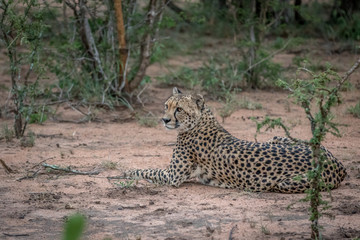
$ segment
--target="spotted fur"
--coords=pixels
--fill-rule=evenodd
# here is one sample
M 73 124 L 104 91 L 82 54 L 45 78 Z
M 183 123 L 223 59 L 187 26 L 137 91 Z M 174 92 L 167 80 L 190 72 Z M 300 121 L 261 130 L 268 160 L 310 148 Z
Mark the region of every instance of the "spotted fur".
M 155 183 L 172 185 L 177 187 L 190 178 L 195 177 L 203 184 L 219 187 L 253 191 L 259 192 L 268 191 L 287 193 L 300 193 L 309 188 L 310 184 L 306 177 L 306 173 L 312 169 L 312 150 L 304 144 L 295 144 L 289 139 L 276 137 L 264 143 L 256 143 L 237 139 L 224 129 L 215 118 L 210 110 L 205 107 L 202 95 L 184 95 L 178 89 L 174 87 L 173 94 L 165 103 L 165 112 L 163 120 L 165 127 L 169 129 L 175 129 L 179 131 L 176 147 L 173 151 L 171 162 L 167 169 L 154 169 L 136 170 L 125 173 L 126 177 L 133 179 L 148 179 Z M 343 165 L 327 150 L 323 147 L 326 152 L 327 158 L 322 175 L 326 188 L 337 188 L 346 175 L 346 171 Z

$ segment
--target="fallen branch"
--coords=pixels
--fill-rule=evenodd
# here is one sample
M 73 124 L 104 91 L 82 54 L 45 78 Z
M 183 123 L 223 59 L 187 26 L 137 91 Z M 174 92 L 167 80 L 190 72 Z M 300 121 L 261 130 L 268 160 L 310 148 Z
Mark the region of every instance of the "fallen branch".
M 233 239 L 233 235 L 232 237 L 234 231 L 237 227 L 237 225 L 234 225 L 231 229 L 229 234 L 229 238 L 227 239 L 232 240 Z
M 34 168 L 39 166 L 46 161 L 54 158 L 55 157 L 50 157 L 48 158 L 47 158 L 41 161 L 34 165 L 31 169 L 35 169 Z
M 74 174 L 83 175 L 97 175 L 101 172 L 97 171 L 89 172 L 84 172 L 76 170 L 71 169 L 70 166 L 66 168 L 63 168 L 55 165 L 51 165 L 46 163 L 42 163 L 42 166 L 46 168 L 49 168 L 55 170 L 62 171 Z
M 30 236 L 30 235 L 26 233 L 20 234 L 22 233 L 18 234 L 13 234 L 7 233 L 3 233 L 3 235 L 10 237 L 19 237 Z
M 30 175 L 29 174 L 27 175 L 16 179 L 16 181 L 21 181 L 25 179 L 31 179 L 36 177 L 40 171 L 42 169 L 39 169 L 36 171 L 32 173 L 34 174 Z
M 4 168 L 7 174 L 8 173 L 9 175 L 9 173 L 13 173 L 14 171 L 8 166 L 7 165 L 1 158 L 0 161 L 1 164 Z

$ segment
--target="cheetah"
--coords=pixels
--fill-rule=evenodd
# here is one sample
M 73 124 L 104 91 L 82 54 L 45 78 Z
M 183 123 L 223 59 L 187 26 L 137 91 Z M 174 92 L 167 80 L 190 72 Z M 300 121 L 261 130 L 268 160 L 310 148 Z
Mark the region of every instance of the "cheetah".
M 200 95 L 184 94 L 175 87 L 172 95 L 165 103 L 165 114 L 162 121 L 166 129 L 178 130 L 177 141 L 169 167 L 165 169 L 139 169 L 126 172 L 124 177 L 132 179 L 146 179 L 154 183 L 171 185 L 177 187 L 190 178 L 197 178 L 202 184 L 225 188 L 234 188 L 247 191 L 262 192 L 300 193 L 311 187 L 306 175 L 312 168 L 312 149 L 303 144 L 296 144 L 286 138 L 275 137 L 268 142 L 260 143 L 241 140 L 233 136 L 220 125 L 210 110 L 205 104 L 204 98 Z M 326 152 L 327 158 L 322 175 L 323 180 L 327 189 L 337 188 L 346 176 L 346 171 L 343 165 L 327 150 L 323 147 Z

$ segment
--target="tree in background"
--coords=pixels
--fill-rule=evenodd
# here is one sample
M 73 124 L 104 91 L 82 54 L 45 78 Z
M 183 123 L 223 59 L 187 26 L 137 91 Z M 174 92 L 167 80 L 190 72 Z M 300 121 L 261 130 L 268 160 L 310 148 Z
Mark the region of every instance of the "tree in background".
M 153 47 L 156 42 L 164 8 L 164 0 L 149 0 L 146 10 L 142 11 L 136 0 L 123 1 L 115 0 L 100 1 L 72 0 L 64 0 L 65 7 L 72 12 L 71 16 L 63 16 L 63 19 L 59 18 L 51 24 L 58 24 L 66 20 L 69 26 L 62 32 L 54 30 L 53 34 L 58 37 L 52 42 L 58 52 L 53 55 L 53 60 L 50 64 L 50 68 L 59 78 L 59 87 L 62 93 L 66 92 L 66 96 L 61 97 L 82 99 L 85 104 L 97 104 L 111 106 L 115 104 L 128 103 L 126 99 L 141 85 L 144 78 L 146 69 L 149 65 Z M 63 52 L 65 46 L 71 48 L 70 52 Z
M 119 51 L 120 58 L 119 71 L 119 75 L 118 90 L 126 89 L 124 90 L 128 92 L 130 91 L 126 73 L 126 69 L 128 54 L 128 50 L 126 44 L 126 34 L 125 30 L 123 17 L 122 2 L 121 0 L 117 1 L 115 0 L 114 5 L 114 7 L 116 15 L 116 21 L 118 37 Z
M 42 76 L 43 70 L 40 59 L 41 46 L 45 25 L 42 20 L 42 14 L 40 5 L 37 0 L 0 0 L 0 40 L 5 46 L 9 60 L 11 83 L 11 92 L 10 97 L 15 105 L 12 111 L 15 117 L 14 127 L 14 131 L 17 138 L 22 137 L 32 114 L 36 112 L 36 108 L 34 101 L 37 95 L 38 79 Z M 36 75 L 35 77 L 31 75 Z

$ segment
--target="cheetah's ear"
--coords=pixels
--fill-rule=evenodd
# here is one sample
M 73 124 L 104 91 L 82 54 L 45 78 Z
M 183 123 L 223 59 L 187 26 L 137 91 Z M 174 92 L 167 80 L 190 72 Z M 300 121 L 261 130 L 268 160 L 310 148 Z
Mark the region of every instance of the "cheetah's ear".
M 200 110 L 203 110 L 204 108 L 205 102 L 203 96 L 199 94 L 198 93 L 195 97 L 195 100 L 197 105 Z
M 183 93 L 176 87 L 174 87 L 173 90 L 173 95 L 179 94 Z

